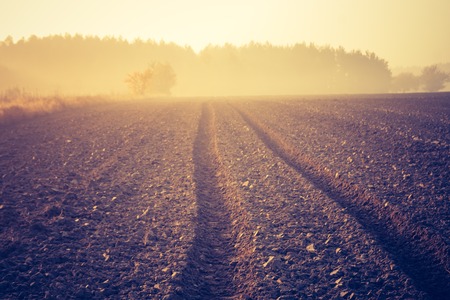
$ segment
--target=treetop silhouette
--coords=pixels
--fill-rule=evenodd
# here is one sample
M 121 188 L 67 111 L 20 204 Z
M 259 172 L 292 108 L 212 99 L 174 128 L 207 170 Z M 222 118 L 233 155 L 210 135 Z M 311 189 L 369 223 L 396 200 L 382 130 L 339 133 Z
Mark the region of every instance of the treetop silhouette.
M 137 40 L 130 42 L 121 38 L 73 35 L 54 35 L 45 37 L 34 36 L 14 42 L 11 37 L 0 43 L 0 69 L 2 74 L 14 74 L 14 78 L 0 81 L 0 91 L 16 86 L 51 93 L 56 90 L 66 93 L 78 94 L 89 93 L 125 93 L 129 91 L 137 95 L 164 95 L 172 93 L 176 95 L 244 95 L 297 94 L 353 93 L 385 93 L 391 90 L 392 75 L 387 62 L 371 52 L 347 51 L 341 47 L 337 48 L 302 43 L 286 46 L 280 46 L 253 42 L 239 47 L 229 44 L 219 46 L 210 44 L 197 54 L 189 47 L 182 47 L 173 43 Z M 421 75 L 422 83 L 433 74 L 438 75 L 435 70 Z M 441 88 L 441 85 L 433 86 L 426 83 L 425 88 L 430 91 Z M 156 62 L 145 71 L 141 71 L 148 62 Z

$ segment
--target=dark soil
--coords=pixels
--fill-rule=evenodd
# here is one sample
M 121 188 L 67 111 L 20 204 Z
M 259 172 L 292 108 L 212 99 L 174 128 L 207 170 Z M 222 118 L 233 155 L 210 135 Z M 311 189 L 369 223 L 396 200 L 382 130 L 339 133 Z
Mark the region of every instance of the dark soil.
M 447 93 L 412 96 L 373 96 L 320 99 L 226 99 L 209 102 L 196 101 L 119 103 L 68 110 L 3 126 L 0 132 L 0 299 L 97 299 L 112 298 L 143 299 L 445 299 L 449 295 L 450 177 L 450 97 Z

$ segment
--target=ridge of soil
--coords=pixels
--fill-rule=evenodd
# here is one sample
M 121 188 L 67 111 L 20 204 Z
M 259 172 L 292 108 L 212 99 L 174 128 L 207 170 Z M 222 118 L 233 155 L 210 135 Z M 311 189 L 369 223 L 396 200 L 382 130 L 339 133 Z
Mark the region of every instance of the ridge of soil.
M 287 101 L 245 102 L 246 108 L 266 121 L 266 125 L 283 134 L 285 139 L 308 156 L 313 157 L 323 165 L 334 171 L 342 178 L 367 190 L 383 202 L 395 205 L 400 212 L 416 223 L 421 224 L 440 236 L 450 245 L 450 201 L 446 201 L 450 192 L 448 181 L 450 177 L 450 162 L 448 158 L 450 154 L 450 102 L 446 101 L 448 94 L 437 94 L 418 99 L 412 95 L 395 98 L 385 97 L 385 99 L 343 99 L 315 101 Z
M 120 298 L 161 298 L 172 290 L 172 282 L 183 267 L 189 244 L 194 234 L 190 223 L 195 214 L 195 197 L 191 175 L 193 167 L 190 157 L 198 105 L 142 104 L 135 106 L 106 107 L 98 111 L 86 109 L 86 114 L 74 115 L 69 112 L 56 115 L 47 122 L 38 122 L 36 127 L 12 127 L 14 138 L 10 145 L 9 160 L 2 161 L 1 217 L 2 227 L 0 233 L 5 243 L 0 249 L 0 299 L 30 298 L 42 299 L 75 298 L 89 299 Z M 22 159 L 24 166 L 14 164 Z
M 250 113 L 235 105 L 232 105 L 267 146 L 287 163 L 313 183 L 316 187 L 325 192 L 328 196 L 350 212 L 379 242 L 385 248 L 393 255 L 396 261 L 415 282 L 417 286 L 436 299 L 446 299 L 450 293 L 450 248 L 442 237 L 432 232 L 427 228 L 414 223 L 406 216 L 401 214 L 394 205 L 387 205 L 369 193 L 339 177 L 331 170 L 312 158 L 299 152 L 293 145 L 288 143 L 281 135 L 260 121 Z
M 256 262 L 255 275 L 257 292 L 256 299 L 374 299 L 430 299 L 424 292 L 417 290 L 412 281 L 392 259 L 390 254 L 380 247 L 375 240 L 351 215 L 269 149 L 235 110 L 225 103 L 217 103 L 218 139 L 224 165 L 230 172 L 232 184 L 242 195 L 246 209 L 252 217 L 255 226 L 253 234 Z
M 423 98 L 386 95 L 336 99 L 262 98 L 187 99 L 171 102 L 149 100 L 81 107 L 18 122 L 0 128 L 0 299 L 348 299 L 445 299 L 448 292 L 450 212 L 449 195 L 450 105 L 448 94 L 434 94 Z

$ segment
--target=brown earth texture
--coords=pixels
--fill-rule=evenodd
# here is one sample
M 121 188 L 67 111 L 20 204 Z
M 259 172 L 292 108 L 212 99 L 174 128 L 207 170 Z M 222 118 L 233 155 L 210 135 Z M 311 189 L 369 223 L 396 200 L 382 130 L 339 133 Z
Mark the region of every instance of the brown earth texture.
M 435 94 L 305 97 L 275 97 L 154 100 L 94 105 L 66 110 L 0 126 L 0 299 L 431 299 L 450 299 L 450 93 Z

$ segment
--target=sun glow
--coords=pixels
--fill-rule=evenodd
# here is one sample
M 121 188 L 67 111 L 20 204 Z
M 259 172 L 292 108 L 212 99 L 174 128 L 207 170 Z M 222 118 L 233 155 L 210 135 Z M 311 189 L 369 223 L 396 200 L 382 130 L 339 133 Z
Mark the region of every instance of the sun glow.
M 224 2 L 200 0 L 146 1 L 142 0 L 122 1 L 100 0 L 96 1 L 23 0 L 14 2 L 1 2 L 0 9 L 0 91 L 13 87 L 48 93 L 61 92 L 72 94 L 121 93 L 146 94 L 137 91 L 148 91 L 176 95 L 241 95 L 347 93 L 382 93 L 392 91 L 391 78 L 394 66 L 418 66 L 420 71 L 426 65 L 450 63 L 450 36 L 443 30 L 450 27 L 450 20 L 446 14 L 450 9 L 450 1 L 436 0 L 427 2 L 402 0 L 391 2 L 384 0 L 375 2 L 351 0 L 333 1 L 329 0 L 231 1 Z M 160 72 L 155 70 L 143 76 L 147 66 L 165 65 L 174 72 Z M 396 91 L 406 88 L 400 85 Z M 165 82 L 163 78 L 173 78 Z

